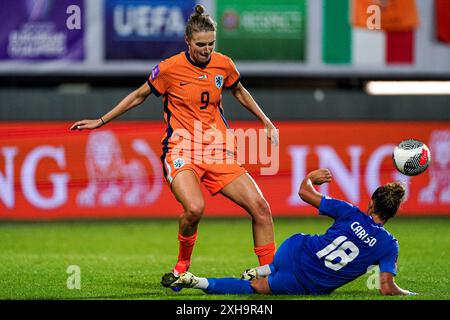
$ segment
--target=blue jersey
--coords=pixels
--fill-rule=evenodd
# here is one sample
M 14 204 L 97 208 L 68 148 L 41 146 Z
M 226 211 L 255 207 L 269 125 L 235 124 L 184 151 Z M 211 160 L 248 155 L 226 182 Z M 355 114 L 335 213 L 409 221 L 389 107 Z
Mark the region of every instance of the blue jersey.
M 302 241 L 298 243 L 300 247 L 290 249 L 296 250 L 293 256 L 296 277 L 308 292 L 315 294 L 326 294 L 364 274 L 371 265 L 379 265 L 381 272 L 389 272 L 396 275 L 396 263 L 398 255 L 398 242 L 383 226 L 375 223 L 371 217 L 365 214 L 356 207 L 344 201 L 334 199 L 327 197 L 322 197 L 319 209 L 320 214 L 329 216 L 335 220 L 334 224 L 322 235 L 303 235 Z

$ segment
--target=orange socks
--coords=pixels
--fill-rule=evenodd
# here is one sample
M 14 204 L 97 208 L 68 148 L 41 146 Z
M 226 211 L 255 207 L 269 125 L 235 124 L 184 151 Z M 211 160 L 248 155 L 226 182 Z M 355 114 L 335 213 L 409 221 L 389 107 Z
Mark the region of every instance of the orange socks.
M 190 265 L 190 261 L 193 250 L 197 236 L 198 232 L 197 231 L 192 235 L 187 237 L 182 235 L 178 232 L 179 247 L 179 251 L 178 260 L 172 272 L 176 275 L 180 274 L 187 271 Z M 254 253 L 258 256 L 259 264 L 262 266 L 273 262 L 274 255 L 276 250 L 275 243 L 270 243 L 265 245 L 254 248 Z
M 257 247 L 254 248 L 254 251 L 258 258 L 260 266 L 261 266 L 272 263 L 276 249 L 275 247 L 275 243 L 270 243 L 265 245 Z
M 198 232 L 196 231 L 193 235 L 185 237 L 178 232 L 179 247 L 179 251 L 178 260 L 172 272 L 176 275 L 187 271 L 190 265 L 190 261 L 192 253 L 194 247 Z

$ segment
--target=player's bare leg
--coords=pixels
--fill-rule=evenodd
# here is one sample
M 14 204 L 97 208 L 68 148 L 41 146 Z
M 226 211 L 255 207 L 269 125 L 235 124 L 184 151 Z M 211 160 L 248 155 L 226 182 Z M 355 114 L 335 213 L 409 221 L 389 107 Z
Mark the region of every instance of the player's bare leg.
M 161 283 L 164 286 L 170 286 L 170 284 L 177 280 L 178 275 L 185 272 L 189 269 L 191 257 L 197 235 L 198 224 L 203 214 L 205 205 L 199 182 L 196 177 L 194 172 L 190 170 L 184 170 L 176 175 L 172 183 L 172 192 L 178 201 L 182 204 L 184 211 L 179 220 L 179 227 L 178 238 L 180 243 L 179 250 L 178 260 L 172 272 L 164 275 Z
M 248 173 L 240 176 L 223 188 L 220 192 L 221 193 L 245 209 L 252 216 L 252 226 L 255 251 L 258 257 L 260 265 L 272 263 L 273 258 L 275 251 L 273 223 L 271 212 L 269 205 L 262 195 L 262 193 Z
M 199 183 L 195 174 L 192 170 L 184 170 L 176 175 L 172 183 L 172 192 L 177 200 L 183 207 L 184 211 L 183 215 L 179 219 L 179 230 L 182 235 L 187 237 L 193 235 L 197 230 L 198 224 L 204 212 L 205 204 Z
M 272 292 L 268 283 L 268 278 L 266 277 L 264 278 L 256 279 L 251 281 L 251 286 L 255 292 L 262 294 L 272 294 Z

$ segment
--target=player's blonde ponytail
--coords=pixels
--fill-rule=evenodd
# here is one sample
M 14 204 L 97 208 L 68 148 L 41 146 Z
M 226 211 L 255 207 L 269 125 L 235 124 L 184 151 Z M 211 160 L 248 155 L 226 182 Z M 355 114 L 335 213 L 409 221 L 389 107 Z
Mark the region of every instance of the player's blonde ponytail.
M 207 14 L 204 5 L 196 5 L 194 11 L 189 18 L 188 22 L 187 22 L 185 34 L 188 39 L 191 39 L 194 33 L 199 32 L 216 31 L 217 25 L 213 18 L 208 14 Z
M 195 13 L 199 14 L 200 15 L 204 13 L 205 11 L 205 7 L 202 5 L 198 5 L 200 4 L 196 5 L 194 9 Z

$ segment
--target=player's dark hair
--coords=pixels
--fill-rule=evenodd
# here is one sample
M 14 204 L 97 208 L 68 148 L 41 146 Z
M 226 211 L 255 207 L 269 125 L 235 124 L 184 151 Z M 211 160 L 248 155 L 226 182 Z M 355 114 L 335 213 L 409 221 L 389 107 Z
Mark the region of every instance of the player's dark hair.
M 375 191 L 372 196 L 374 207 L 374 213 L 379 214 L 380 218 L 386 221 L 391 218 L 394 217 L 403 200 L 406 191 L 404 185 L 400 182 L 392 182 L 382 186 L 378 187 Z
M 195 5 L 195 12 L 191 14 L 187 23 L 186 28 L 185 34 L 188 39 L 191 39 L 194 33 L 201 32 L 216 31 L 217 24 L 214 20 L 209 14 L 205 13 L 205 7 L 202 5 Z

